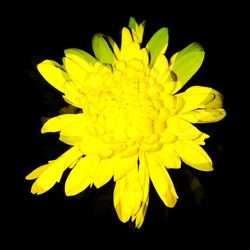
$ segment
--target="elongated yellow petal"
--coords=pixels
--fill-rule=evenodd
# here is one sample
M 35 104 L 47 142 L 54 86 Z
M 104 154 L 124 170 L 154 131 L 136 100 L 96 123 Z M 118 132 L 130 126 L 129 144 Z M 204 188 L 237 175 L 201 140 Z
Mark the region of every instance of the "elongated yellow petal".
M 81 192 L 87 188 L 88 186 L 92 184 L 95 172 L 99 164 L 100 160 L 98 156 L 97 155 L 94 155 L 90 156 L 86 156 L 80 159 L 75 166 L 71 171 L 66 181 L 65 186 L 65 192 L 67 196 L 70 196 L 75 195 Z
M 177 152 L 185 163 L 190 166 L 196 169 L 203 171 L 212 171 L 213 169 L 212 165 L 212 161 L 208 155 L 203 149 L 203 148 L 193 141 L 180 141 L 180 140 L 174 144 L 174 147 Z
M 140 46 L 136 43 L 133 42 L 133 43 L 128 44 L 126 50 L 126 54 L 124 55 L 124 59 L 127 63 L 128 62 L 132 59 L 137 59 L 141 61 L 141 56 L 142 58 L 141 53 Z
M 135 224 L 136 228 L 140 228 L 142 225 L 143 224 L 147 209 L 149 201 L 149 189 L 150 185 L 149 180 L 149 176 L 148 167 L 145 158 L 145 154 L 144 152 L 140 152 L 139 155 L 139 159 L 140 163 L 139 164 L 139 168 L 138 172 L 139 174 L 139 178 L 143 192 L 142 200 L 141 205 L 138 212 L 133 218 L 132 216 L 132 221 L 135 220 Z
M 173 133 L 181 139 L 188 140 L 193 140 L 201 136 L 202 132 L 200 131 L 193 125 L 187 121 L 176 117 L 171 117 L 168 121 L 168 128 L 169 132 Z
M 80 89 L 75 87 L 76 84 L 72 83 L 74 82 L 70 80 L 65 83 L 65 95 L 63 97 L 65 101 L 73 106 L 77 107 L 81 109 L 82 109 L 82 106 L 83 96 L 80 90 Z
M 60 181 L 62 175 L 66 168 L 67 168 L 79 158 L 82 154 L 78 149 L 78 147 L 72 147 L 72 148 L 65 152 L 65 153 L 55 160 L 48 164 L 47 168 L 45 169 L 32 185 L 31 192 L 34 194 L 39 194 L 43 193 L 47 191 L 55 185 L 55 183 Z
M 212 93 L 211 93 L 213 96 L 213 98 L 210 98 L 206 100 L 206 102 L 205 107 L 208 108 L 222 108 L 223 104 L 223 95 L 218 91 L 214 89 L 212 89 Z
M 66 114 L 60 115 L 56 117 L 49 119 L 43 126 L 41 130 L 42 133 L 53 132 L 57 132 L 63 130 L 64 128 L 69 126 L 73 124 L 83 123 L 84 122 L 84 118 L 82 113 L 78 114 Z
M 147 197 L 146 195 L 142 197 L 145 197 L 145 201 L 144 199 L 143 201 L 140 208 L 138 212 L 134 217 L 132 220 L 133 222 L 135 219 L 135 227 L 139 229 L 141 228 L 143 223 L 145 219 L 146 214 L 149 202 L 149 193 L 147 193 Z M 149 190 L 144 189 L 144 192 L 149 192 Z
M 160 142 L 164 144 L 168 144 L 173 143 L 178 139 L 177 135 L 176 135 L 172 133 L 167 130 L 166 130 L 161 134 L 160 138 Z
M 168 169 L 179 169 L 181 166 L 181 160 L 179 156 L 176 152 L 172 147 L 171 145 L 164 145 L 164 146 L 160 151 L 156 153 L 157 157 L 156 158 L 159 164 L 164 166 Z
M 115 168 L 114 166 L 114 180 L 116 181 L 120 179 L 125 175 L 132 169 L 137 167 L 137 162 L 138 156 L 136 153 L 135 155 L 128 157 L 124 157 L 116 158 L 116 162 L 117 161 Z
M 121 49 L 119 55 L 119 60 L 123 60 L 125 55 L 127 54 L 125 52 L 129 44 L 133 42 L 133 40 L 129 29 L 125 27 L 123 28 L 122 29 L 121 45 Z
M 72 145 L 72 146 L 77 145 L 82 142 L 83 138 L 84 135 L 82 134 L 77 134 L 76 131 L 75 131 L 71 129 L 75 126 L 73 126 L 67 129 L 62 131 L 60 134 L 59 140 L 65 143 L 65 144 Z M 78 127 L 79 130 L 81 130 L 83 129 Z
M 61 65 L 54 61 L 50 60 L 45 60 L 37 65 L 37 68 L 40 73 L 44 78 L 47 81 L 54 87 L 58 90 L 64 93 L 65 91 L 65 90 L 64 86 L 66 81 L 69 80 L 69 77 L 67 73 L 62 69 Z
M 138 212 L 138 210 L 140 207 L 142 199 L 143 193 L 140 182 L 139 181 L 137 168 L 134 168 L 125 176 L 117 181 L 115 186 L 114 193 L 114 206 L 116 210 L 118 216 L 121 221 L 125 223 L 126 222 L 134 215 Z
M 128 25 L 132 32 L 133 40 L 135 42 L 139 44 L 141 44 L 143 39 L 143 35 L 144 31 L 145 21 L 139 24 L 136 21 L 133 17 L 130 17 L 129 21 L 129 25 Z
M 96 154 L 101 158 L 107 158 L 111 156 L 112 155 L 112 151 L 108 145 L 103 143 L 101 139 L 93 136 L 89 135 L 88 131 L 85 135 L 85 132 L 83 138 L 82 136 L 82 140 L 79 144 L 79 147 L 82 152 L 86 155 L 91 155 Z
M 64 60 L 65 69 L 66 69 L 71 79 L 72 79 L 76 86 L 76 88 L 84 90 L 85 87 L 88 87 L 86 81 L 86 77 L 89 75 L 87 74 L 93 70 L 90 66 L 86 67 L 85 64 L 83 67 L 83 62 L 86 63 L 84 60 L 81 65 L 75 62 L 75 61 L 68 57 L 67 56 Z M 87 68 L 89 69 L 86 69 Z
M 222 96 L 219 92 L 214 90 L 214 89 L 208 87 L 198 86 L 193 86 L 189 88 L 184 92 L 178 95 L 179 96 L 183 99 L 184 104 L 180 112 L 180 113 L 184 113 L 193 110 L 200 108 L 221 108 L 222 104 Z
M 155 69 L 158 73 L 157 77 L 157 81 L 162 84 L 163 84 L 165 88 L 169 86 L 165 86 L 166 85 L 168 84 L 166 80 L 169 78 L 170 71 L 168 61 L 166 57 L 162 54 L 160 54 L 157 58 L 151 70 L 151 71 L 155 71 Z M 170 93 L 170 91 L 167 92 Z
M 150 154 L 148 154 L 146 158 L 148 163 L 149 169 L 150 178 L 158 194 L 164 203 L 167 207 L 174 207 L 176 203 L 178 197 L 175 188 L 171 179 L 165 167 L 157 163 L 157 161 L 153 153 Z
M 85 130 L 86 129 L 86 125 L 82 120 L 78 120 L 78 123 L 72 123 L 67 126 L 61 129 L 60 135 L 60 139 L 65 138 L 67 141 L 67 138 L 73 137 L 80 138 L 85 137 L 83 136 L 87 134 Z M 77 120 L 76 118 L 75 120 Z
M 211 94 L 212 90 L 212 88 L 199 86 L 193 86 L 189 88 L 184 92 L 178 95 L 183 99 L 184 103 L 184 104 L 180 112 L 183 113 L 200 108 L 204 108 L 205 104 L 214 98 L 213 94 Z
M 175 89 L 174 93 L 178 91 L 186 82 L 190 80 L 191 77 L 195 74 L 202 64 L 204 57 L 205 53 L 203 49 L 200 44 L 196 43 L 192 43 L 186 47 L 182 50 L 178 52 L 171 58 L 170 63 L 170 67 L 177 77 L 177 80 L 181 83 L 180 87 Z
M 30 180 L 36 179 L 36 178 L 40 177 L 43 172 L 48 168 L 50 164 L 47 164 L 43 165 L 39 167 L 34 170 L 29 174 L 25 177 L 25 179 Z
M 201 135 L 193 140 L 195 142 L 200 145 L 205 145 L 205 140 L 211 136 L 207 135 L 209 134 L 201 133 Z
M 188 121 L 192 123 L 208 123 L 217 122 L 221 120 L 226 116 L 226 112 L 223 108 L 215 109 L 209 109 L 205 108 L 207 109 L 200 109 L 192 111 L 185 113 L 181 113 L 176 116 L 179 117 Z
M 109 182 L 113 175 L 113 170 L 115 167 L 117 163 L 116 159 L 116 156 L 113 156 L 113 157 L 105 159 L 102 159 L 99 164 L 94 177 L 93 182 L 96 187 L 99 188 L 106 184 L 108 182 Z
M 124 27 L 123 29 L 122 27 L 122 37 L 121 46 L 121 50 L 125 50 L 129 44 L 133 42 L 131 34 L 128 28 Z
M 175 115 L 175 114 L 179 113 L 183 106 L 183 100 L 177 96 L 169 95 L 169 94 L 164 92 L 162 98 L 164 99 L 162 100 L 165 108 L 169 111 L 171 115 Z

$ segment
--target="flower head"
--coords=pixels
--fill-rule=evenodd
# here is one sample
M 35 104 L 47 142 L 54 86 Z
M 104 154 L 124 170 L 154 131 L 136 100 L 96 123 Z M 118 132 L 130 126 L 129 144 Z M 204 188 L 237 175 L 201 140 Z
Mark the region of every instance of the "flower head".
M 98 189 L 113 179 L 115 183 L 114 194 L 114 204 L 118 217 L 122 222 L 133 221 L 138 229 L 142 226 L 149 201 L 149 192 L 150 180 L 161 199 L 167 207 L 174 207 L 178 198 L 174 185 L 167 169 L 180 169 L 182 161 L 193 168 L 203 171 L 212 171 L 212 161 L 202 147 L 209 136 L 196 128 L 193 124 L 216 122 L 224 118 L 225 112 L 222 107 L 223 97 L 219 92 L 209 87 L 193 86 L 182 92 L 178 92 L 182 87 L 196 72 L 200 67 L 204 58 L 204 49 L 197 43 L 192 43 L 180 51 L 174 54 L 168 62 L 165 54 L 168 44 L 168 29 L 164 27 L 158 30 L 147 43 L 145 47 L 142 47 L 143 35 L 145 23 L 138 24 L 134 18 L 130 18 L 128 27 L 123 27 L 121 35 L 121 47 L 117 45 L 111 37 L 101 34 L 97 34 L 93 37 L 92 44 L 95 57 L 79 49 L 66 49 L 62 64 L 49 60 L 42 61 L 37 67 L 42 76 L 53 86 L 61 92 L 66 102 L 78 108 L 80 112 L 76 114 L 65 114 L 49 119 L 42 127 L 42 133 L 51 132 L 60 132 L 60 140 L 72 147 L 58 158 L 34 170 L 26 178 L 30 180 L 36 179 L 30 191 L 35 194 L 41 194 L 52 188 L 61 178 L 63 173 L 67 168 L 71 169 L 65 184 L 65 192 L 67 196 L 75 195 L 93 185 Z

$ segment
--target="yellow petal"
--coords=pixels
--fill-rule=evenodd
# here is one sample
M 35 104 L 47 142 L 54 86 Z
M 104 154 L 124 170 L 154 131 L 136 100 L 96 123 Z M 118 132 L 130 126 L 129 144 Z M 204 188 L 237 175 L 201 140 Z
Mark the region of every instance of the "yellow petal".
M 49 119 L 43 126 L 41 130 L 42 133 L 53 132 L 58 132 L 71 125 L 76 124 L 80 124 L 84 123 L 84 118 L 82 113 L 78 114 L 66 114 L 60 115 L 56 117 Z
M 156 70 L 158 72 L 157 81 L 160 83 L 164 84 L 168 78 L 168 76 L 170 73 L 169 65 L 166 56 L 165 56 L 161 54 L 161 55 L 158 56 L 152 68 L 151 67 L 151 71 L 155 71 Z
M 114 180 L 116 181 L 123 177 L 132 169 L 135 168 L 137 168 L 137 164 L 138 154 L 135 154 L 135 155 L 128 157 L 124 157 L 116 158 L 116 165 L 114 167 Z
M 122 30 L 121 45 L 121 50 L 119 55 L 119 59 L 121 60 L 124 59 L 125 53 L 126 50 L 129 44 L 133 42 L 131 34 L 128 28 L 124 27 Z
M 200 131 L 193 125 L 187 121 L 184 120 L 176 117 L 170 117 L 167 123 L 169 132 L 172 133 L 182 139 L 189 140 L 193 140 L 200 137 L 202 133 L 201 131 Z
M 223 95 L 218 91 L 214 89 L 212 89 L 211 93 L 213 96 L 213 98 L 210 98 L 206 100 L 206 102 L 205 107 L 208 108 L 221 108 L 223 105 Z
M 170 113 L 172 115 L 176 115 L 174 114 L 179 113 L 182 108 L 183 104 L 183 100 L 177 96 L 169 95 L 168 93 L 164 92 L 162 96 L 163 100 L 164 106 Z
M 159 163 L 159 164 L 164 166 L 168 169 L 179 169 L 181 166 L 181 160 L 179 156 L 176 152 L 172 147 L 171 145 L 164 145 L 164 146 L 160 151 L 155 154 L 157 154 L 157 158 L 156 158 Z
M 221 120 L 226 116 L 226 112 L 225 110 L 221 108 L 217 109 L 209 109 L 205 108 L 207 109 L 199 109 L 185 113 L 178 114 L 177 117 L 184 119 L 192 123 L 208 123 L 217 122 Z
M 144 152 L 140 152 L 139 155 L 139 159 L 140 163 L 139 164 L 139 168 L 138 172 L 139 174 L 139 178 L 143 192 L 143 194 L 140 208 L 139 209 L 135 216 L 132 217 L 132 221 L 136 220 L 135 221 L 135 227 L 137 228 L 141 228 L 142 224 L 143 224 L 147 209 L 149 201 L 149 189 L 150 185 L 149 180 L 149 176 L 148 167 L 146 163 L 145 157 L 145 153 Z
M 136 220 L 135 221 L 135 227 L 139 229 L 141 228 L 145 219 L 146 214 L 149 202 L 149 195 L 145 196 L 146 199 L 143 201 L 139 210 L 136 215 L 132 218 L 132 221 Z M 147 192 L 145 189 L 144 192 Z
M 158 163 L 157 162 L 153 153 L 149 153 L 146 158 L 149 168 L 149 170 L 150 178 L 158 194 L 164 203 L 167 207 L 174 207 L 177 201 L 178 196 L 175 190 L 175 188 L 171 179 L 166 169 Z
M 70 77 L 75 83 L 77 88 L 80 89 L 84 90 L 85 87 L 88 87 L 86 83 L 86 78 L 88 75 L 88 73 L 92 71 L 92 66 L 88 65 L 89 66 L 80 64 L 77 63 L 70 58 L 66 57 L 65 59 L 64 57 L 64 62 L 65 68 Z M 83 62 L 86 64 L 87 64 L 84 60 Z
M 92 184 L 95 173 L 100 161 L 99 157 L 97 155 L 93 155 L 91 156 L 86 156 L 80 159 L 75 166 L 71 171 L 66 181 L 65 186 L 65 192 L 67 196 L 70 196 L 75 195 L 81 192 L 87 188 L 88 186 Z
M 166 94 L 170 94 L 170 95 L 174 94 L 176 89 L 180 89 L 182 85 L 181 84 L 179 81 L 169 80 L 169 74 L 170 76 L 171 75 L 171 71 L 170 74 L 167 71 L 165 79 L 164 77 L 162 81 L 162 82 L 164 85 L 164 91 Z
M 177 137 L 182 140 L 192 140 L 196 141 L 199 145 L 205 145 L 205 139 L 209 138 L 209 135 L 206 134 L 200 131 L 193 125 L 189 122 L 185 120 L 181 119 L 176 116 L 172 117 L 168 120 L 168 131 L 172 133 Z
M 132 33 L 134 42 L 139 43 L 137 44 L 141 44 L 143 39 L 144 27 L 145 26 L 141 24 L 137 26 L 136 27 L 136 28 L 132 30 Z
M 47 167 L 41 174 L 33 184 L 31 190 L 32 193 L 36 193 L 39 194 L 43 193 L 47 191 L 55 185 L 55 183 L 60 181 L 62 175 L 66 168 L 67 168 L 79 158 L 82 154 L 78 149 L 77 147 L 72 147 L 62 155 L 55 160 L 49 163 Z
M 143 36 L 144 31 L 145 21 L 139 24 L 136 21 L 133 17 L 130 17 L 129 21 L 129 25 L 128 25 L 131 30 L 132 30 L 132 34 L 134 42 L 138 43 L 139 44 L 143 43 L 142 42 Z
M 88 133 L 84 134 L 81 141 L 78 146 L 79 146 L 80 150 L 86 155 L 91 155 L 96 154 L 101 158 L 107 158 L 111 156 L 112 155 L 112 151 L 110 151 L 108 145 L 103 143 L 100 138 L 92 136 Z
M 109 182 L 113 175 L 113 170 L 115 166 L 116 162 L 117 163 L 115 159 L 116 156 L 113 156 L 113 157 L 106 159 L 102 159 L 99 164 L 93 180 L 93 182 L 97 189 L 98 188 L 99 188 L 106 184 L 108 182 Z
M 50 60 L 45 60 L 37 65 L 37 68 L 40 73 L 44 78 L 47 81 L 54 87 L 58 90 L 64 93 L 65 91 L 64 84 L 65 86 L 65 81 L 69 80 L 69 77 L 67 73 L 62 69 L 61 65 L 54 61 Z
M 134 168 L 125 176 L 117 181 L 115 186 L 114 193 L 114 206 L 116 210 L 118 216 L 121 221 L 125 223 L 129 220 L 131 216 L 135 215 L 137 213 L 141 203 L 143 194 L 140 182 L 139 180 L 137 168 Z
M 168 144 L 173 143 L 178 139 L 178 137 L 172 133 L 171 134 L 167 128 L 161 135 L 160 137 L 160 141 L 159 142 L 164 144 Z
M 201 134 L 198 138 L 193 139 L 195 140 L 193 141 L 200 145 L 205 145 L 205 140 L 210 137 L 208 134 L 202 133 Z
M 123 60 L 124 60 L 129 63 L 129 61 L 133 59 L 137 59 L 141 61 L 142 54 L 141 53 L 140 46 L 136 43 L 133 42 L 133 43 L 128 44 L 126 50 L 125 49 L 125 54 Z
M 121 46 L 121 50 L 122 50 L 126 49 L 129 44 L 133 42 L 131 34 L 129 29 L 125 27 L 123 28 L 122 29 L 122 37 Z
M 180 141 L 180 140 L 174 144 L 174 148 L 180 156 L 184 163 L 196 169 L 203 171 L 212 171 L 213 169 L 212 165 L 212 161 L 208 155 L 201 146 L 199 146 L 196 142 L 192 141 Z
M 36 179 L 36 178 L 40 177 L 43 172 L 49 167 L 49 164 L 44 164 L 46 165 L 43 165 L 39 167 L 34 170 L 29 174 L 25 177 L 25 179 L 30 180 Z
M 183 113 L 200 108 L 221 108 L 222 106 L 222 95 L 217 91 L 213 89 L 208 87 L 198 86 L 193 86 L 189 88 L 184 92 L 178 95 L 178 96 L 182 98 L 184 104 L 180 112 Z
M 67 126 L 63 127 L 60 133 L 60 140 L 70 145 L 75 145 L 75 144 L 80 142 L 87 133 L 86 134 L 85 128 L 86 130 L 86 125 L 83 121 L 76 123 L 72 123 Z
M 65 95 L 63 97 L 66 102 L 72 105 L 81 109 L 83 108 L 82 104 L 84 97 L 83 99 L 83 94 L 81 90 L 77 87 L 76 87 L 74 82 L 70 80 L 66 82 L 65 83 Z M 87 88 L 84 90 L 87 91 Z

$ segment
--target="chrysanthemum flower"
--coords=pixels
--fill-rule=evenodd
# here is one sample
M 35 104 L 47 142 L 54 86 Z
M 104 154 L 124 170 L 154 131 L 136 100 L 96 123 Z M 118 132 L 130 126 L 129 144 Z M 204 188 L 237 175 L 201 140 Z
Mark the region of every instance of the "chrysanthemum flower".
M 123 222 L 134 221 L 137 228 L 142 226 L 149 201 L 149 189 L 151 181 L 160 198 L 167 207 L 174 207 L 178 198 L 174 185 L 167 169 L 180 169 L 182 161 L 193 168 L 203 171 L 212 171 L 212 161 L 202 147 L 209 136 L 196 128 L 193 124 L 216 122 L 224 118 L 225 112 L 222 107 L 223 101 L 222 95 L 217 91 L 209 87 L 193 86 L 182 92 L 178 92 L 182 87 L 196 72 L 200 67 L 204 58 L 204 49 L 197 43 L 192 43 L 172 56 L 169 62 L 165 55 L 168 44 L 168 29 L 164 27 L 158 30 L 147 43 L 145 47 L 142 46 L 144 22 L 139 24 L 131 17 L 128 26 L 122 29 L 120 49 L 111 37 L 101 34 L 97 34 L 93 37 L 92 44 L 95 57 L 79 49 L 66 49 L 62 65 L 52 60 L 46 60 L 37 65 L 38 70 L 49 83 L 62 93 L 66 102 L 78 108 L 81 112 L 74 114 L 63 114 L 48 120 L 43 126 L 41 132 L 60 132 L 60 140 L 72 147 L 58 158 L 36 169 L 25 178 L 31 180 L 36 179 L 31 188 L 32 194 L 41 194 L 52 188 L 60 179 L 67 168 L 71 169 L 65 184 L 65 192 L 67 196 L 73 196 L 93 185 L 98 189 L 113 179 L 115 183 L 113 202 L 119 219 Z

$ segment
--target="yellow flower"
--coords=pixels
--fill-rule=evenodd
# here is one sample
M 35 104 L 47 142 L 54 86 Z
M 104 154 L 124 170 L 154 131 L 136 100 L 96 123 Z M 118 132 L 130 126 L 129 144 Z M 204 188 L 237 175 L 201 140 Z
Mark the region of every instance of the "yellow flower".
M 169 62 L 165 55 L 168 44 L 168 29 L 164 27 L 158 30 L 147 43 L 145 47 L 142 46 L 144 23 L 139 24 L 131 17 L 128 26 L 122 29 L 120 49 L 111 37 L 101 34 L 97 34 L 93 37 L 92 44 L 95 57 L 79 49 L 66 49 L 62 65 L 52 60 L 46 60 L 38 64 L 38 69 L 41 74 L 50 84 L 63 93 L 64 100 L 82 111 L 76 114 L 63 114 L 48 120 L 42 128 L 41 132 L 60 132 L 60 141 L 73 146 L 58 158 L 36 169 L 25 178 L 31 180 L 36 179 L 30 191 L 35 194 L 41 194 L 47 191 L 60 181 L 62 174 L 67 168 L 71 168 L 65 184 L 65 192 L 67 196 L 75 195 L 92 185 L 99 189 L 111 180 L 115 181 L 114 198 L 114 206 L 121 222 L 134 221 L 137 228 L 142 226 L 149 201 L 149 185 L 151 180 L 159 196 L 167 207 L 174 207 L 178 198 L 176 191 L 167 169 L 180 169 L 182 161 L 193 168 L 203 171 L 212 171 L 212 161 L 202 147 L 209 136 L 196 128 L 193 124 L 216 122 L 224 118 L 225 112 L 222 107 L 223 97 L 219 92 L 209 87 L 193 86 L 182 92 L 178 92 L 200 67 L 204 58 L 204 49 L 197 43 L 193 43 L 173 55 Z

